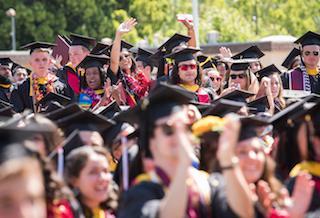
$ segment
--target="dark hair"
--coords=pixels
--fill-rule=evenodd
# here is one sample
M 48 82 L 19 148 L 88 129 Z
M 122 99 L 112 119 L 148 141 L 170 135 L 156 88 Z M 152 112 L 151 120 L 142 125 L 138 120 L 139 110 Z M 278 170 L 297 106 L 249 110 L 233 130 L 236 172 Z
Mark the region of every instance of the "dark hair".
M 102 147 L 94 146 L 84 146 L 73 150 L 67 157 L 65 169 L 65 177 L 67 182 L 70 187 L 74 188 L 72 184 L 72 180 L 79 177 L 81 172 L 87 163 L 90 154 L 95 153 L 103 156 L 109 161 L 109 157 L 110 155 L 108 151 Z M 116 211 L 118 204 L 117 205 L 118 197 L 118 187 L 112 180 L 109 187 L 109 195 L 108 199 L 100 204 L 101 208 L 114 212 Z M 77 197 L 85 213 L 86 217 L 91 217 L 92 212 L 87 206 L 82 203 L 80 196 L 81 196 L 81 192 Z
M 107 72 L 102 68 L 100 67 L 94 67 L 98 69 L 100 77 L 100 86 L 103 87 L 105 83 L 106 77 Z M 86 74 L 86 70 L 89 68 L 86 68 L 83 77 L 81 77 L 81 89 L 86 89 L 88 86 L 85 75 Z
M 141 61 L 144 68 L 148 66 L 151 68 L 150 72 L 152 72 L 154 68 L 154 66 L 150 63 L 143 61 L 139 60 Z
M 199 169 L 205 171 L 209 173 L 216 172 L 221 172 L 219 162 L 216 155 L 218 147 L 218 142 L 220 135 L 220 133 L 216 132 L 207 132 L 201 136 L 200 155 L 199 160 L 200 158 L 200 164 Z
M 178 64 L 174 64 L 174 66 L 173 66 L 170 78 L 170 83 L 175 85 L 180 83 L 179 70 Z M 195 83 L 199 85 L 201 85 L 201 73 L 199 64 L 197 62 L 197 76 L 195 80 Z

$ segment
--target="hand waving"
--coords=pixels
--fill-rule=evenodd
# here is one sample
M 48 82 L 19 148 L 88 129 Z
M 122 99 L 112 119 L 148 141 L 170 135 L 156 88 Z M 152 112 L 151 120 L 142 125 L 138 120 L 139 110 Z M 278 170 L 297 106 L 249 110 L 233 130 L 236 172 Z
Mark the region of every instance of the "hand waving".
M 134 18 L 129 18 L 131 19 L 124 21 L 126 22 L 121 23 L 117 30 L 118 33 L 123 34 L 130 32 L 135 26 L 137 24 L 137 20 Z

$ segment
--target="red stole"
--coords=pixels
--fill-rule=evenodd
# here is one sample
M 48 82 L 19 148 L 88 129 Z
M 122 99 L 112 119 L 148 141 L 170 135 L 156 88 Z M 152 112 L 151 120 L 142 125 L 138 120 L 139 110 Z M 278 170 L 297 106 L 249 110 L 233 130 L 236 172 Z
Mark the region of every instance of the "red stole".
M 303 82 L 304 82 L 303 79 L 303 74 L 301 70 L 299 69 L 301 68 L 298 68 L 292 71 L 291 72 L 289 76 L 290 78 L 290 85 L 292 90 L 302 90 L 304 89 Z
M 66 72 L 67 74 L 67 81 L 70 87 L 71 87 L 75 94 L 79 95 L 80 93 L 80 80 L 78 75 L 77 72 L 76 72 L 72 69 L 71 68 L 67 68 Z

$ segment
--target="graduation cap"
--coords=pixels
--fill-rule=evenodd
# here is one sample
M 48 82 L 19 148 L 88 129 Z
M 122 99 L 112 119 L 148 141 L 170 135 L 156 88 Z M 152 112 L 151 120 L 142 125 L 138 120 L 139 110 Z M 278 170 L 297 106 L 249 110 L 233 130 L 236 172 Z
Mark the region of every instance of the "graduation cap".
M 163 51 L 167 54 L 169 54 L 173 52 L 172 50 L 176 47 L 182 45 L 186 45 L 187 48 L 186 42 L 187 43 L 191 38 L 191 37 L 183 35 L 176 33 L 174 35 L 161 45 L 158 49 L 158 50 Z
M 79 45 L 84 47 L 88 49 L 89 51 L 90 49 L 90 47 L 95 45 L 96 41 L 95 38 L 90 37 L 77 34 L 71 33 L 70 36 L 71 42 L 71 46 L 79 46 Z
M 99 68 L 103 67 L 103 65 L 107 64 L 110 59 L 108 56 L 104 55 L 96 55 L 90 54 L 85 57 L 77 67 L 85 68 L 85 69 L 93 67 L 97 67 Z
M 216 70 L 216 68 L 213 58 L 210 56 L 203 55 L 199 55 L 198 57 L 197 55 L 197 60 L 200 64 L 200 67 L 203 69 L 208 69 L 212 68 Z
M 121 108 L 119 106 L 116 101 L 113 101 L 106 106 L 100 106 L 97 110 L 93 111 L 93 113 L 102 115 L 103 116 L 109 119 L 112 119 L 116 113 L 117 113 L 121 112 Z
M 250 59 L 246 58 L 248 59 L 225 59 L 225 61 L 231 63 L 231 70 L 236 71 L 244 71 L 248 69 L 250 65 L 250 63 L 256 62 L 259 60 L 257 59 Z
M 153 63 L 151 59 L 149 58 L 154 54 L 152 53 L 151 52 L 141 48 L 138 48 L 136 59 L 136 61 L 140 61 L 147 64 L 151 66 L 153 66 Z
M 64 106 L 62 106 L 59 102 L 55 101 L 50 101 L 45 110 L 44 111 L 40 111 L 44 113 L 49 113 L 57 110 L 60 109 L 64 108 Z
M 259 137 L 259 135 L 257 129 L 259 127 L 267 126 L 270 125 L 269 119 L 256 116 L 250 116 L 248 117 L 244 117 L 240 118 L 241 126 L 241 128 L 238 141 L 241 141 L 255 137 Z
M 273 64 L 270 65 L 256 72 L 255 74 L 259 81 L 259 82 L 261 81 L 263 77 L 268 77 L 273 74 L 276 73 L 280 75 L 282 72 Z
M 226 114 L 231 113 L 235 113 L 239 111 L 242 107 L 246 106 L 246 104 L 242 102 L 235 101 L 221 98 L 216 101 L 204 112 L 203 116 L 211 115 L 214 116 L 224 117 Z
M 309 31 L 295 41 L 294 43 L 299 44 L 303 47 L 307 45 L 320 45 L 320 35 L 314 32 L 310 31 Z
M 72 42 L 71 43 L 71 39 L 67 36 L 65 35 L 61 35 L 61 36 L 68 45 L 70 46 Z
M 295 59 L 299 56 L 300 56 L 300 50 L 296 48 L 293 48 L 290 52 L 289 54 L 281 65 L 282 66 L 288 69 L 291 69 L 292 67 L 292 65 Z
M 263 96 L 248 103 L 247 104 L 248 107 L 250 112 L 254 113 L 254 114 L 262 112 L 266 112 L 269 107 L 270 109 L 270 107 L 267 96 Z
M 60 94 L 56 93 L 50 92 L 37 103 L 37 105 L 40 105 L 41 107 L 45 107 L 49 105 L 51 101 L 52 102 L 57 102 L 62 105 L 66 105 L 70 103 L 71 101 L 71 99 L 70 98 Z
M 7 57 L 3 58 L 0 58 L 0 66 L 5 67 L 9 67 L 10 63 L 14 62 L 9 58 Z
M 259 59 L 265 55 L 255 44 L 254 46 L 252 46 L 237 54 L 231 57 L 234 59 L 241 59 L 252 58 Z
M 35 41 L 37 42 L 33 42 L 25 45 L 21 47 L 23 49 L 30 50 L 30 54 L 32 54 L 35 50 L 39 49 L 45 51 L 47 51 L 55 46 L 56 46 L 56 44 L 45 42 L 39 42 Z
M 0 108 L 10 107 L 13 108 L 13 105 L 8 102 L 4 101 L 0 99 Z
M 287 126 L 293 126 L 293 120 L 290 118 L 299 111 L 302 111 L 304 103 L 314 99 L 314 94 L 312 94 L 290 105 L 281 111 L 272 116 L 269 120 L 269 122 L 273 125 L 274 129 L 280 132 L 285 130 Z
M 182 88 L 175 85 L 170 85 L 161 83 L 153 89 L 147 97 L 140 102 L 133 108 L 126 111 L 121 112 L 117 117 L 118 120 L 130 123 L 131 124 L 138 124 L 140 129 L 139 134 L 139 144 L 144 151 L 147 156 L 151 155 L 148 144 L 150 135 L 153 127 L 156 120 L 163 117 L 168 116 L 180 106 L 188 103 L 195 98 L 194 97 L 193 93 L 183 90 Z
M 71 115 L 79 112 L 82 111 L 81 107 L 76 103 L 72 103 L 63 108 L 53 111 L 44 115 L 46 117 L 54 121 L 58 120 Z
M 211 104 L 199 102 L 197 101 L 190 101 L 189 103 L 197 107 L 198 111 L 199 110 L 202 115 L 212 106 Z
M 90 54 L 97 55 L 106 54 L 104 53 L 107 49 L 108 51 L 110 47 L 110 45 L 100 42 L 99 41 L 91 51 Z
M 83 110 L 85 111 L 80 111 L 76 113 L 56 120 L 56 123 L 62 128 L 69 130 L 72 130 L 79 129 L 77 130 L 95 131 L 101 132 L 111 126 L 115 124 L 114 121 L 107 119 L 104 117 L 100 115 L 95 114 L 89 111 Z
M 246 103 L 247 102 L 246 99 L 250 97 L 255 95 L 254 93 L 239 89 L 237 89 L 223 96 L 217 99 L 224 99 L 240 102 Z
M 193 54 L 201 50 L 196 48 L 190 47 L 188 47 L 173 53 L 169 54 L 163 57 L 168 58 L 170 58 L 174 60 L 177 65 L 181 62 L 190 60 L 194 60 L 195 58 Z

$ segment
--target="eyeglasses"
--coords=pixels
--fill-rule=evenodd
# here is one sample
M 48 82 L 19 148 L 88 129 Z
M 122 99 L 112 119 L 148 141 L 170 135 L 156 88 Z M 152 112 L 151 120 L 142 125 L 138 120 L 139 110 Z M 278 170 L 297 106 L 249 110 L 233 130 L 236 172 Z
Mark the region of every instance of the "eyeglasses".
M 233 74 L 229 76 L 231 77 L 230 78 L 234 80 L 238 77 L 239 79 L 243 79 L 246 78 L 246 74 Z
M 196 69 L 197 65 L 196 64 L 192 64 L 186 65 L 188 64 L 181 64 L 183 65 L 179 65 L 179 69 L 183 71 L 185 71 L 189 69 L 193 70 Z
M 221 77 L 211 77 L 209 78 L 213 81 L 217 81 L 220 82 L 221 81 Z
M 305 56 L 309 56 L 309 55 L 313 54 L 313 56 L 319 56 L 319 52 L 317 51 L 311 51 L 313 52 L 309 51 L 305 51 L 304 54 Z

